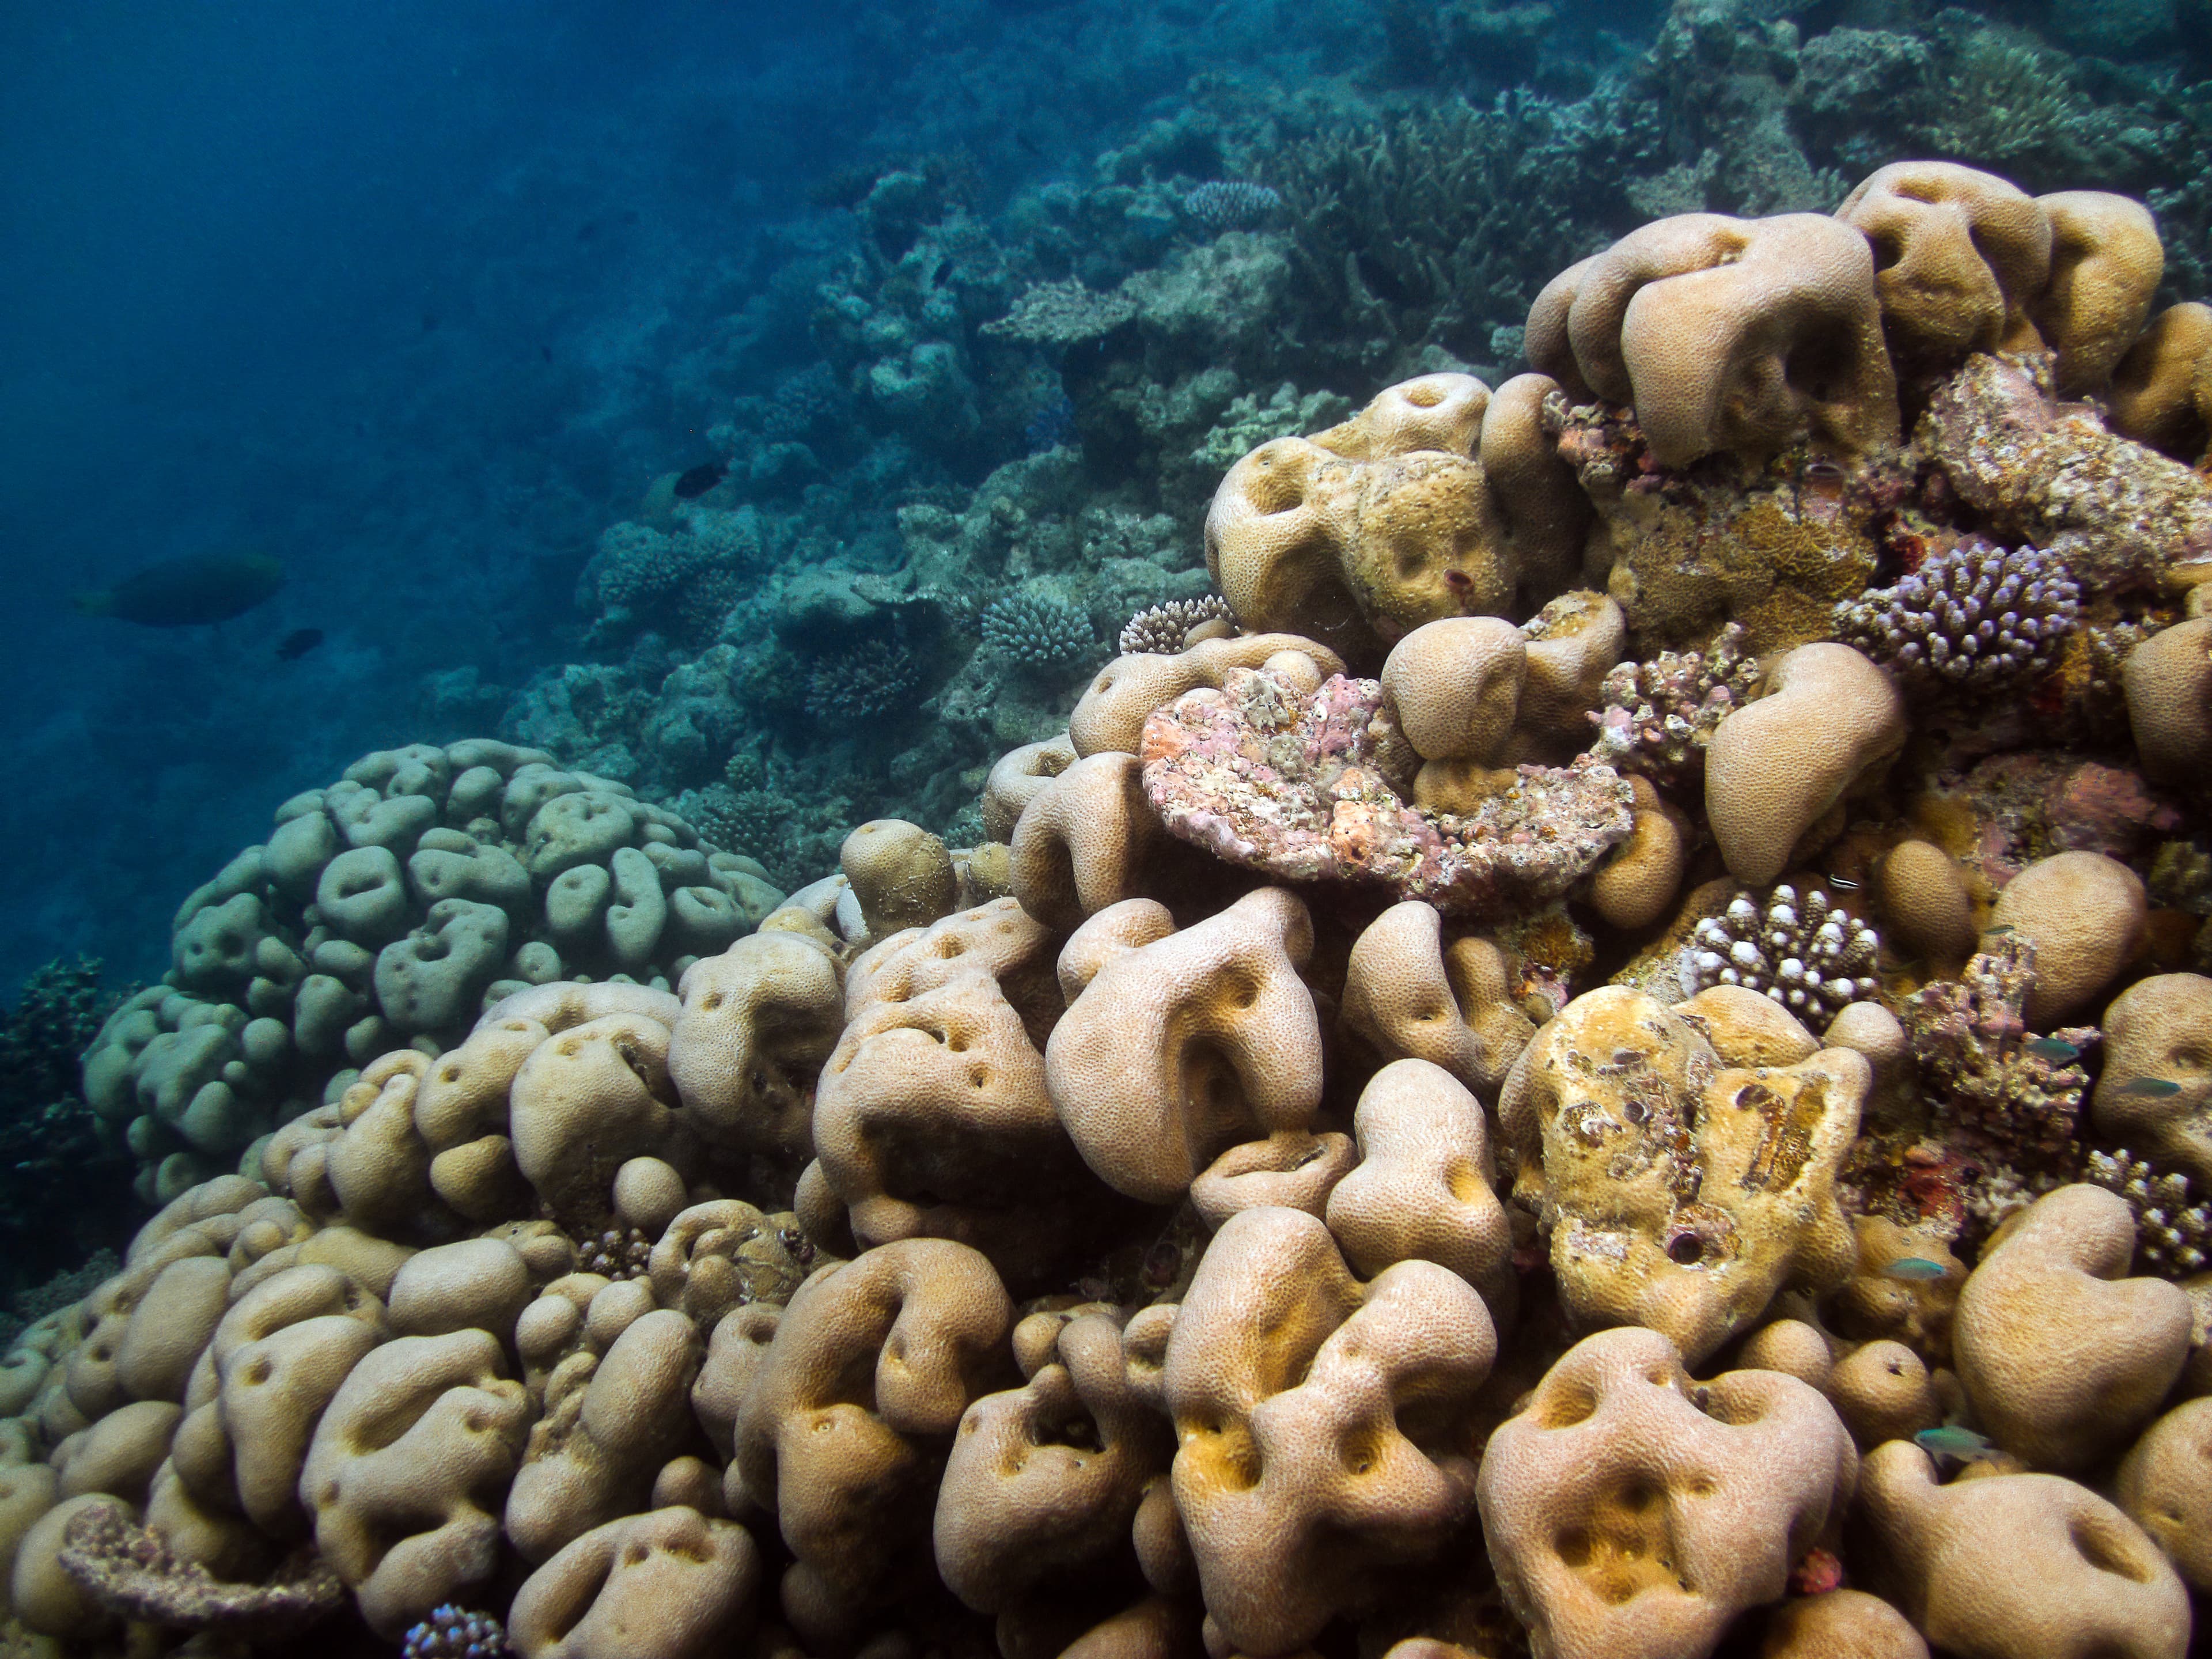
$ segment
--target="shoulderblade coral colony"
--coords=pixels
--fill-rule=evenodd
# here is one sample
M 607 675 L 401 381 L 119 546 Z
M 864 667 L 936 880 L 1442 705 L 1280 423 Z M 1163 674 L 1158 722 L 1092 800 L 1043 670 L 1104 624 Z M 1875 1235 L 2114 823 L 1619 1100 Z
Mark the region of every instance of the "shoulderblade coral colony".
M 835 874 L 791 891 L 623 786 L 492 742 L 383 752 L 306 796 L 179 911 L 170 981 L 125 1003 L 90 1051 L 88 1097 L 128 1133 L 158 1212 L 108 1281 L 27 1329 L 0 1365 L 0 1586 L 27 1643 L 115 1646 L 143 1627 L 269 1641 L 343 1604 L 408 1651 L 678 1659 L 714 1652 L 1287 1655 L 1690 1659 L 1750 1631 L 1769 1655 L 2175 1656 L 2189 1647 L 2191 1591 L 2212 1591 L 2212 989 L 2197 936 L 2210 863 L 2179 815 L 2212 762 L 2212 487 L 2203 469 L 2212 335 L 2187 306 L 2152 316 L 2163 252 L 2144 207 L 2094 190 L 2033 197 L 1987 172 L 1930 161 L 1882 167 L 1827 213 L 1667 216 L 1559 273 L 1528 313 L 1525 374 L 1422 374 L 1310 436 L 1273 436 L 1226 467 L 1203 526 L 1213 598 L 1178 595 L 1133 619 L 1055 736 L 991 769 L 972 847 L 889 819 L 852 831 Z M 1003 598 L 980 623 L 1010 671 L 1079 661 L 1096 635 L 1084 611 L 1042 590 Z M 999 333 L 1066 343 L 1118 327 L 1135 301 L 1070 282 L 1022 295 Z M 1209 229 L 1264 224 L 1285 203 L 1255 185 L 1185 201 Z M 2117 731 L 2132 745 L 2115 764 L 2064 752 Z

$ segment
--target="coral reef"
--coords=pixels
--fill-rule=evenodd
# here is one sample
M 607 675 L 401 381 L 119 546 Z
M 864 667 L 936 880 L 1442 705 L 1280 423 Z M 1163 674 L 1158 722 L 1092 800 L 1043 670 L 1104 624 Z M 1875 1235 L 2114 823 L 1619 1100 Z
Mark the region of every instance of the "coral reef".
M 1942 88 L 1990 53 L 1972 27 L 1828 44 L 1836 85 L 1807 88 L 1797 23 L 1705 3 L 1676 8 L 1650 54 L 1572 106 L 1522 97 L 1285 151 L 1285 228 L 1193 235 L 1190 180 L 1254 171 L 1196 106 L 1028 212 L 1034 238 L 1002 246 L 954 167 L 902 161 L 854 184 L 848 263 L 818 285 L 817 338 L 838 378 L 730 423 L 729 454 L 849 441 L 884 488 L 839 544 L 754 502 L 764 565 L 702 647 L 640 629 L 623 664 L 562 676 L 563 736 L 632 759 L 792 878 L 789 897 L 631 785 L 484 743 L 384 752 L 281 810 L 276 830 L 185 905 L 170 983 L 125 1006 L 87 1071 L 167 1200 L 101 1282 L 18 1334 L 0 1362 L 0 1513 L 9 1613 L 31 1638 L 97 1644 L 162 1595 L 198 1626 L 287 1598 L 306 1542 L 385 1641 L 495 1646 L 465 1608 L 505 1604 L 516 1652 L 704 1655 L 769 1634 L 811 1651 L 1711 1654 L 1725 1641 L 1807 1651 L 1838 1625 L 1965 1654 L 2188 1650 L 2191 1454 L 2166 1407 L 2212 1389 L 2201 1283 L 2211 1066 L 2204 1054 L 2192 583 L 2212 550 L 2204 482 L 2096 412 L 2156 288 L 2142 204 L 1908 161 L 1842 188 L 1835 104 Z M 1618 161 L 1611 196 L 1690 210 L 1584 238 L 1574 193 L 1535 188 L 1562 154 Z M 1352 320 L 1285 380 L 1282 319 L 1294 260 Z M 1490 382 L 1427 353 L 1517 313 L 1534 372 Z M 1348 420 L 1286 434 L 1332 362 L 1404 371 Z M 1218 481 L 1198 568 L 1193 459 L 1224 432 L 1258 441 Z M 1170 602 L 1097 671 L 1055 682 L 1102 619 Z M 71 1565 L 92 1534 L 160 1582 L 120 1601 Z M 719 482 L 647 502 L 665 540 L 711 534 Z M 1016 453 L 1058 379 L 1078 442 Z M 1544 20 L 1454 5 L 1436 27 L 1509 32 Z M 200 1125 L 206 1169 L 164 1150 Z
M 1385 884 L 1401 897 L 1421 897 L 1453 914 L 1492 916 L 1526 908 L 1562 894 L 1629 834 L 1629 787 L 1608 767 L 1579 764 L 1568 769 L 1522 767 L 1498 775 L 1456 810 L 1430 812 L 1410 805 L 1392 786 L 1380 684 L 1334 677 L 1312 695 L 1267 670 L 1230 670 L 1219 694 L 1193 693 L 1147 721 L 1142 746 L 1146 792 L 1170 832 L 1230 860 L 1294 881 L 1332 879 Z
M 82 1204 L 76 1185 L 110 1186 L 130 1168 L 130 1153 L 118 1133 L 90 1109 L 81 1091 L 82 1057 L 123 995 L 105 987 L 100 963 L 81 957 L 71 963 L 56 960 L 32 973 L 0 1026 L 0 1301 L 11 1299 L 96 1249 L 122 1243 L 122 1219 Z

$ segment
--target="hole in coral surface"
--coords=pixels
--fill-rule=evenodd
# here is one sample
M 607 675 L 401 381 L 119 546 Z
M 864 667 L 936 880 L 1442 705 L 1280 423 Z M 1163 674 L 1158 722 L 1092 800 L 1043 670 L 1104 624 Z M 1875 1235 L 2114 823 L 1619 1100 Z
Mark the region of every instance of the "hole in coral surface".
M 2151 1576 L 2148 1565 L 2141 1559 L 2128 1540 L 2112 1532 L 2102 1517 L 2091 1515 L 2077 1515 L 2069 1520 L 2069 1540 L 2083 1559 L 2094 1569 L 2137 1583 L 2147 1583 Z

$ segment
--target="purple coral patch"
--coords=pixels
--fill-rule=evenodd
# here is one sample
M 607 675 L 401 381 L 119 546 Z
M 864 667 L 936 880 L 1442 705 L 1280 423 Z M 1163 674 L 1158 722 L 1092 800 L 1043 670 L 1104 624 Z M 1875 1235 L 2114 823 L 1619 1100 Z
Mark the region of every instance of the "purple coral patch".
M 1376 884 L 1459 915 L 1496 915 L 1534 907 L 1559 896 L 1630 835 L 1632 791 L 1613 769 L 1583 757 L 1567 768 L 1518 767 L 1469 815 L 1426 811 L 1408 804 L 1385 774 L 1392 750 L 1402 750 L 1378 681 L 1333 677 L 1311 696 L 1267 671 L 1231 671 L 1221 690 L 1194 691 L 1149 718 L 1141 749 L 1146 793 L 1172 833 L 1224 859 L 1289 880 L 1340 880 Z

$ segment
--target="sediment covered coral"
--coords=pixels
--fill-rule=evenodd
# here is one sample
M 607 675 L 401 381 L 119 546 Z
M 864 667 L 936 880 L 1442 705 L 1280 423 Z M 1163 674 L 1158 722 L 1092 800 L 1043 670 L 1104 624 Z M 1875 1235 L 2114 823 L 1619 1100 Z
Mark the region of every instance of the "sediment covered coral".
M 1583 762 L 1567 769 L 1522 767 L 1493 775 L 1459 810 L 1429 811 L 1410 805 L 1392 783 L 1391 737 L 1379 683 L 1334 677 L 1312 695 L 1266 670 L 1231 670 L 1219 694 L 1192 693 L 1146 723 L 1143 753 L 1146 793 L 1171 832 L 1224 858 L 1289 879 L 1331 879 L 1384 884 L 1401 896 L 1423 898 L 1455 915 L 1498 915 L 1560 896 L 1630 833 L 1629 786 L 1607 767 Z

